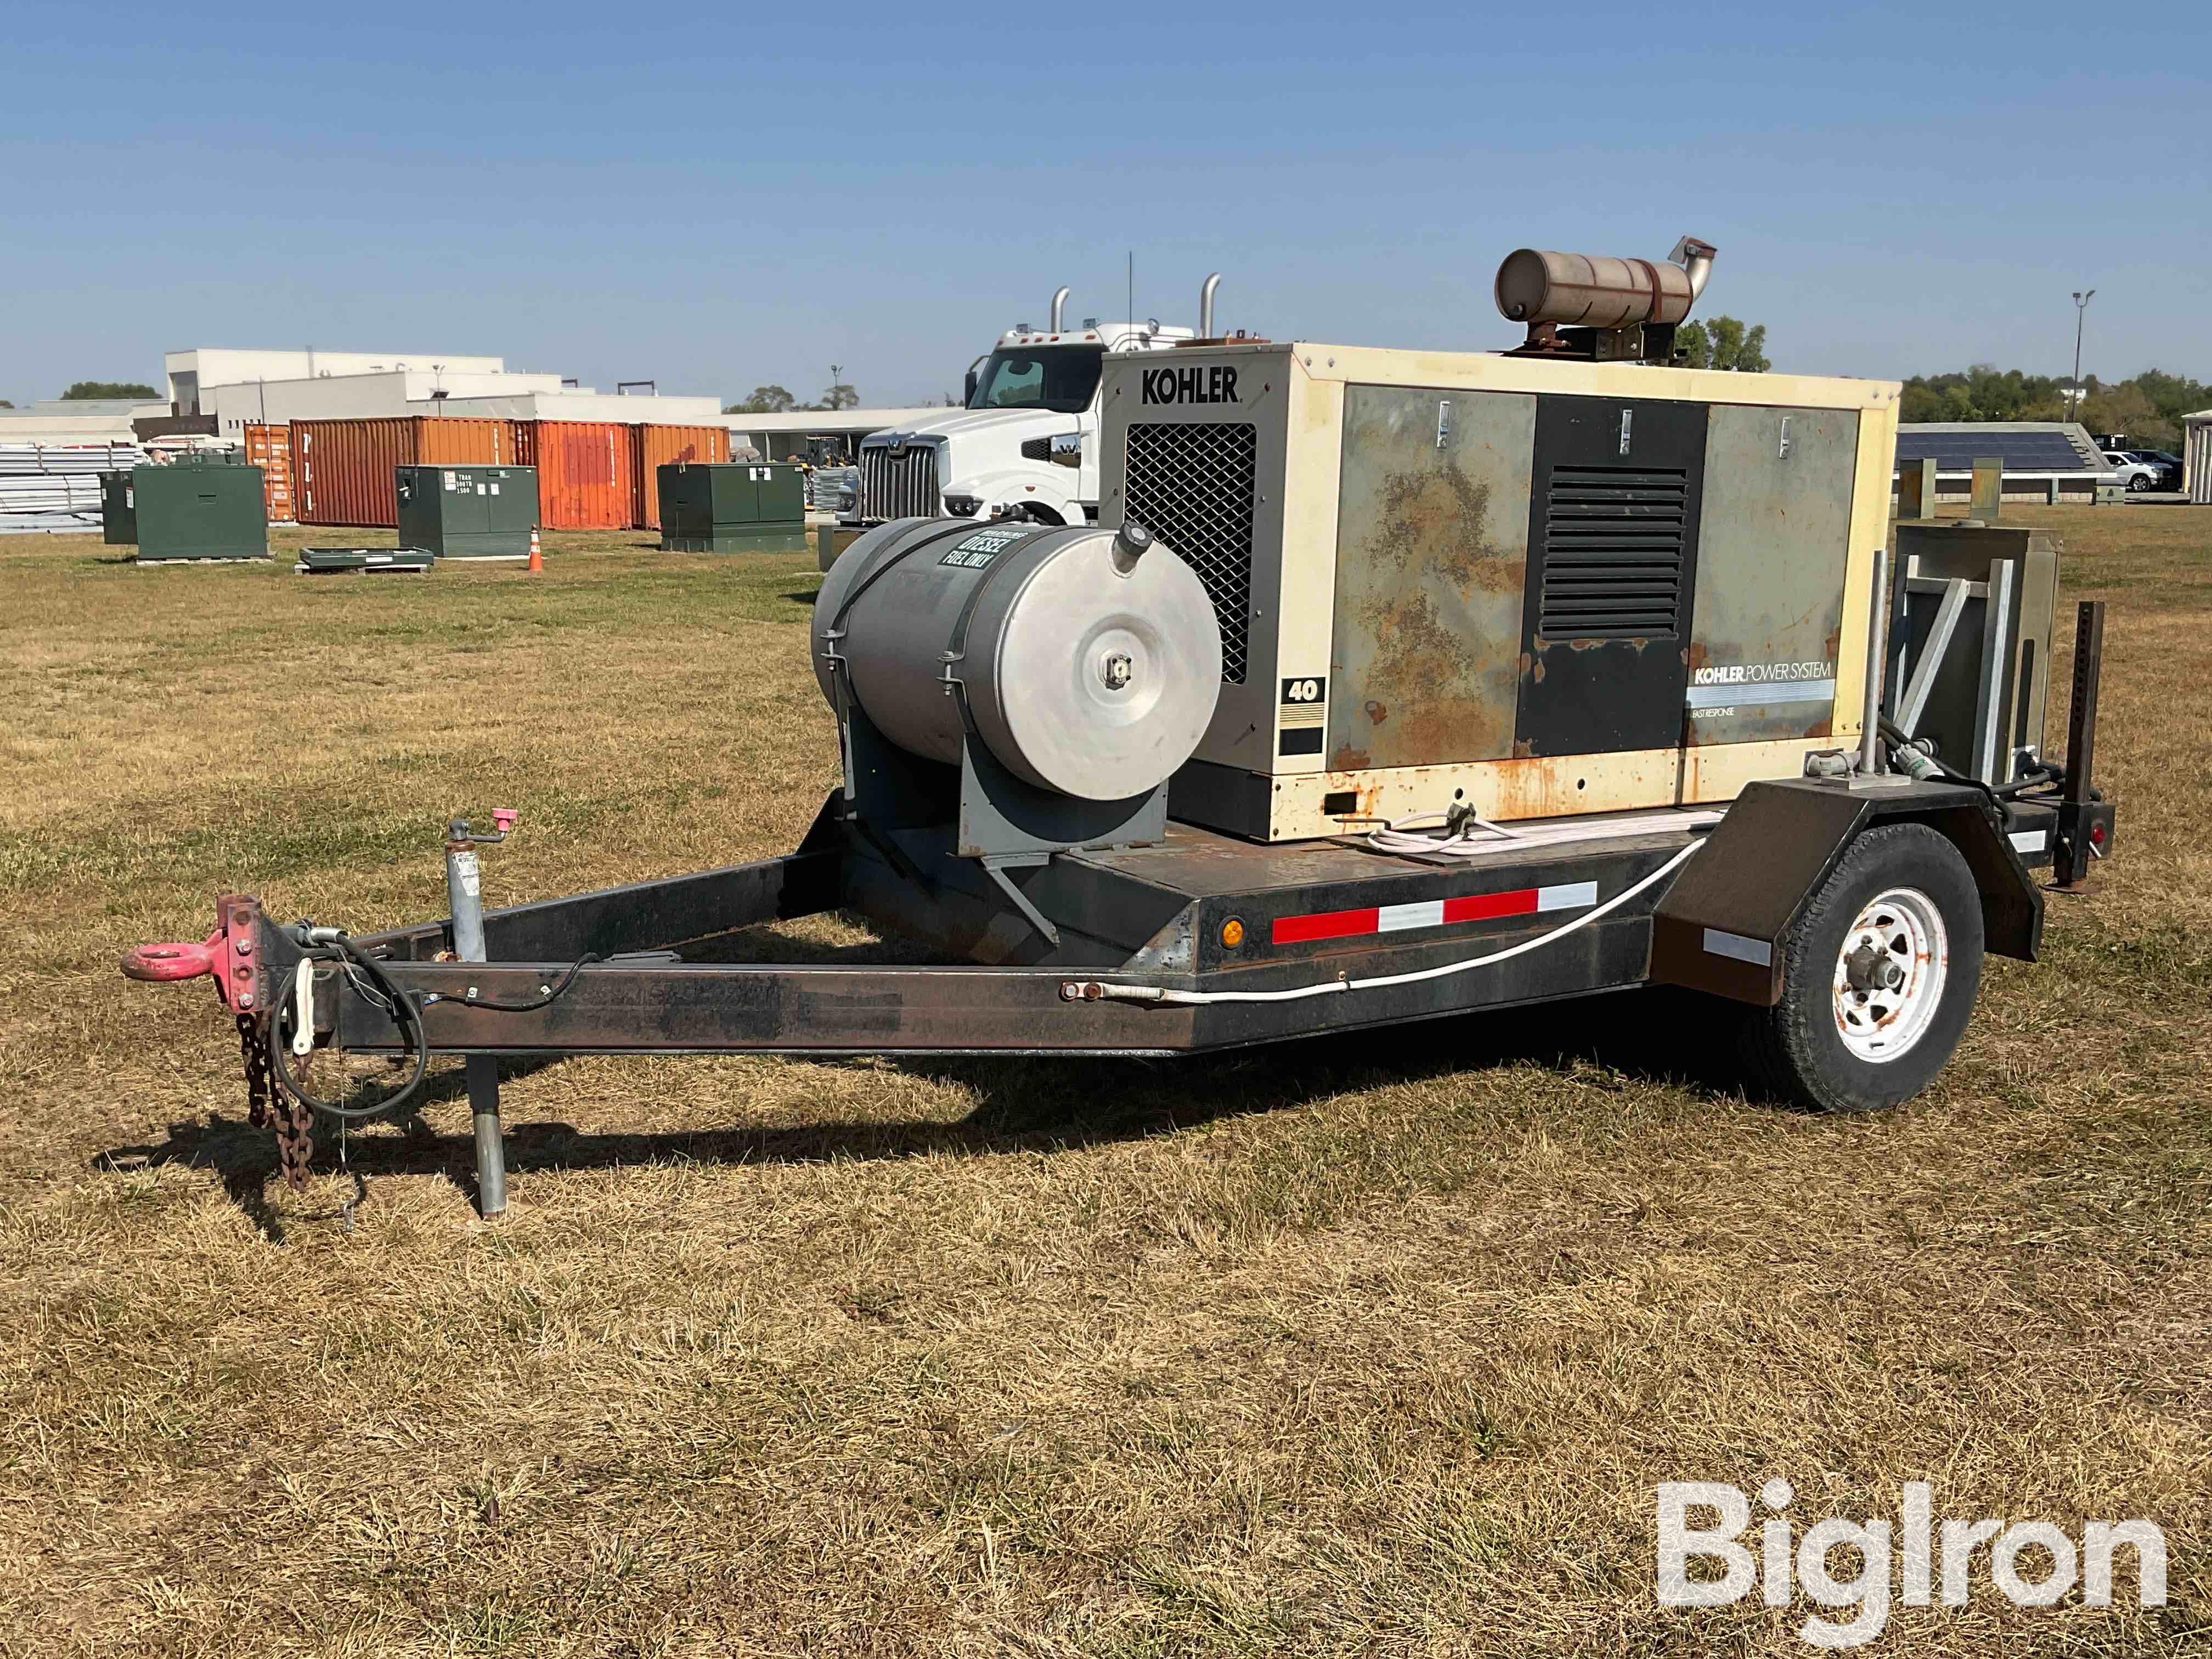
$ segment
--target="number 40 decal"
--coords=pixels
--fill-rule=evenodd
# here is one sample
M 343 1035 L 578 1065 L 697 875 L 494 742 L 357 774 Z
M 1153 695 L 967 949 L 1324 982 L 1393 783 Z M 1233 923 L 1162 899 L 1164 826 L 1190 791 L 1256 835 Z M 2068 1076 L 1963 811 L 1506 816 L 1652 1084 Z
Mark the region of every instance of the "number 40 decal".
M 1280 702 L 1286 704 L 1315 703 L 1325 699 L 1327 684 L 1326 678 L 1306 677 L 1283 679 L 1281 683 Z

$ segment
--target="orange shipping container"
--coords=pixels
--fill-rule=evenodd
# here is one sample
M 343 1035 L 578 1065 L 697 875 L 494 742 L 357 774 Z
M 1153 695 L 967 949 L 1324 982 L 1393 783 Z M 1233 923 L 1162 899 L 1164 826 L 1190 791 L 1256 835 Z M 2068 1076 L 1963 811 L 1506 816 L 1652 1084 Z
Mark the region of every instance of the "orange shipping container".
M 691 426 L 641 423 L 634 428 L 634 471 L 636 497 L 631 522 L 636 528 L 659 529 L 657 473 L 660 465 L 678 463 L 726 463 L 730 459 L 729 430 L 725 427 Z
M 266 515 L 270 523 L 288 523 L 295 520 L 295 507 L 291 485 L 289 431 L 286 424 L 246 424 L 243 428 L 246 462 L 263 468 Z
M 540 512 L 544 527 L 568 529 L 619 529 L 631 526 L 635 502 L 635 457 L 632 428 L 629 423 L 545 421 L 516 422 L 519 464 L 538 469 Z
M 516 423 L 501 418 L 410 416 L 293 422 L 290 447 L 295 515 L 301 525 L 397 527 L 394 467 L 404 465 L 518 465 Z

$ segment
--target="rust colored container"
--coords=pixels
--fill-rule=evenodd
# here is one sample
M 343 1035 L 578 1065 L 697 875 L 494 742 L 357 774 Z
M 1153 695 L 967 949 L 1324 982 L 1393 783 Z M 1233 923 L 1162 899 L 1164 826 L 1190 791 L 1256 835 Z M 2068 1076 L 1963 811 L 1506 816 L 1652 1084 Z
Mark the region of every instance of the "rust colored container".
M 518 464 L 538 468 L 541 519 L 544 527 L 568 529 L 627 528 L 632 525 L 636 497 L 635 440 L 629 423 L 541 421 L 516 422 Z
M 245 461 L 263 470 L 266 515 L 270 523 L 288 523 L 295 520 L 291 479 L 289 427 L 283 423 L 271 424 L 248 424 L 243 428 Z
M 293 422 L 290 448 L 295 516 L 300 524 L 397 528 L 394 467 L 411 465 L 518 465 L 516 422 L 497 418 L 410 416 Z
M 657 487 L 658 469 L 662 465 L 678 463 L 726 463 L 730 458 L 729 432 L 726 427 L 692 426 L 641 423 L 634 428 L 632 468 L 635 489 L 631 524 L 637 528 L 660 529 Z

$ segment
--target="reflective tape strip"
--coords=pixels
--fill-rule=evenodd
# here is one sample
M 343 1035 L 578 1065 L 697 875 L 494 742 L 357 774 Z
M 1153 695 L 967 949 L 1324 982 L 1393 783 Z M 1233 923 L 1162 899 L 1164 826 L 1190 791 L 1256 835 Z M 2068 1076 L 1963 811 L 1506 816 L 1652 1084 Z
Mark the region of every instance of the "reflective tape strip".
M 1836 682 L 1832 679 L 1693 684 L 1686 689 L 1686 707 L 1695 708 L 1827 702 L 1834 699 Z
M 2039 853 L 2046 849 L 2048 840 L 2048 831 L 2041 830 L 2010 832 L 2008 838 L 2014 848 L 2022 854 Z
M 1764 967 L 1771 966 L 1772 947 L 1770 942 L 1707 927 L 1703 933 L 1703 948 L 1706 953 L 1726 957 Z
M 1591 907 L 1597 903 L 1597 885 L 1593 881 L 1542 887 L 1538 890 L 1540 912 Z
M 1276 918 L 1271 925 L 1271 942 L 1282 944 L 1364 935 L 1590 907 L 1598 902 L 1595 882 L 1582 882 L 1377 907 Z

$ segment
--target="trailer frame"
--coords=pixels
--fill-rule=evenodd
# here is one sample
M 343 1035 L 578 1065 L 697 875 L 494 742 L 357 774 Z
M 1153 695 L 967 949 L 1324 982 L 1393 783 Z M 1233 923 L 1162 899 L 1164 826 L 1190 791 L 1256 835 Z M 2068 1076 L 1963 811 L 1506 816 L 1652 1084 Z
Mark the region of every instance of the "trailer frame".
M 872 821 L 842 789 L 831 792 L 799 846 L 783 856 L 497 908 L 482 908 L 476 847 L 503 837 L 448 826 L 448 882 L 457 915 L 362 935 L 276 921 L 248 894 L 222 896 L 215 932 L 201 943 L 141 945 L 123 957 L 125 975 L 157 981 L 208 975 L 240 1028 L 255 1121 L 273 1103 L 289 1178 L 302 1179 L 307 1147 L 301 1091 L 284 1098 L 279 1038 L 303 1061 L 318 1051 L 466 1056 L 484 1212 L 505 1203 L 497 1065 L 502 1057 L 593 1054 L 1006 1054 L 1158 1058 L 1419 1021 L 1661 983 L 1772 1009 L 1786 992 L 1785 946 L 1810 902 L 1860 836 L 1899 823 L 1924 825 L 1957 849 L 1978 897 L 1984 949 L 2031 961 L 2039 951 L 2045 904 L 2036 872 L 2056 863 L 2059 888 L 2075 888 L 2108 848 L 2114 807 L 2090 786 L 2102 605 L 2082 605 L 2069 765 L 2039 787 L 1999 790 L 1967 778 L 1860 772 L 1839 752 L 1824 775 L 1752 782 L 1729 804 L 1517 823 L 1494 842 L 1378 846 L 1358 832 L 1314 842 L 1263 843 L 1171 820 L 1158 842 L 1064 853 L 992 871 L 964 855 L 957 823 Z M 720 942 L 831 912 L 933 945 L 936 960 L 890 963 L 698 960 Z M 411 1033 L 386 993 L 396 991 L 415 1010 Z

